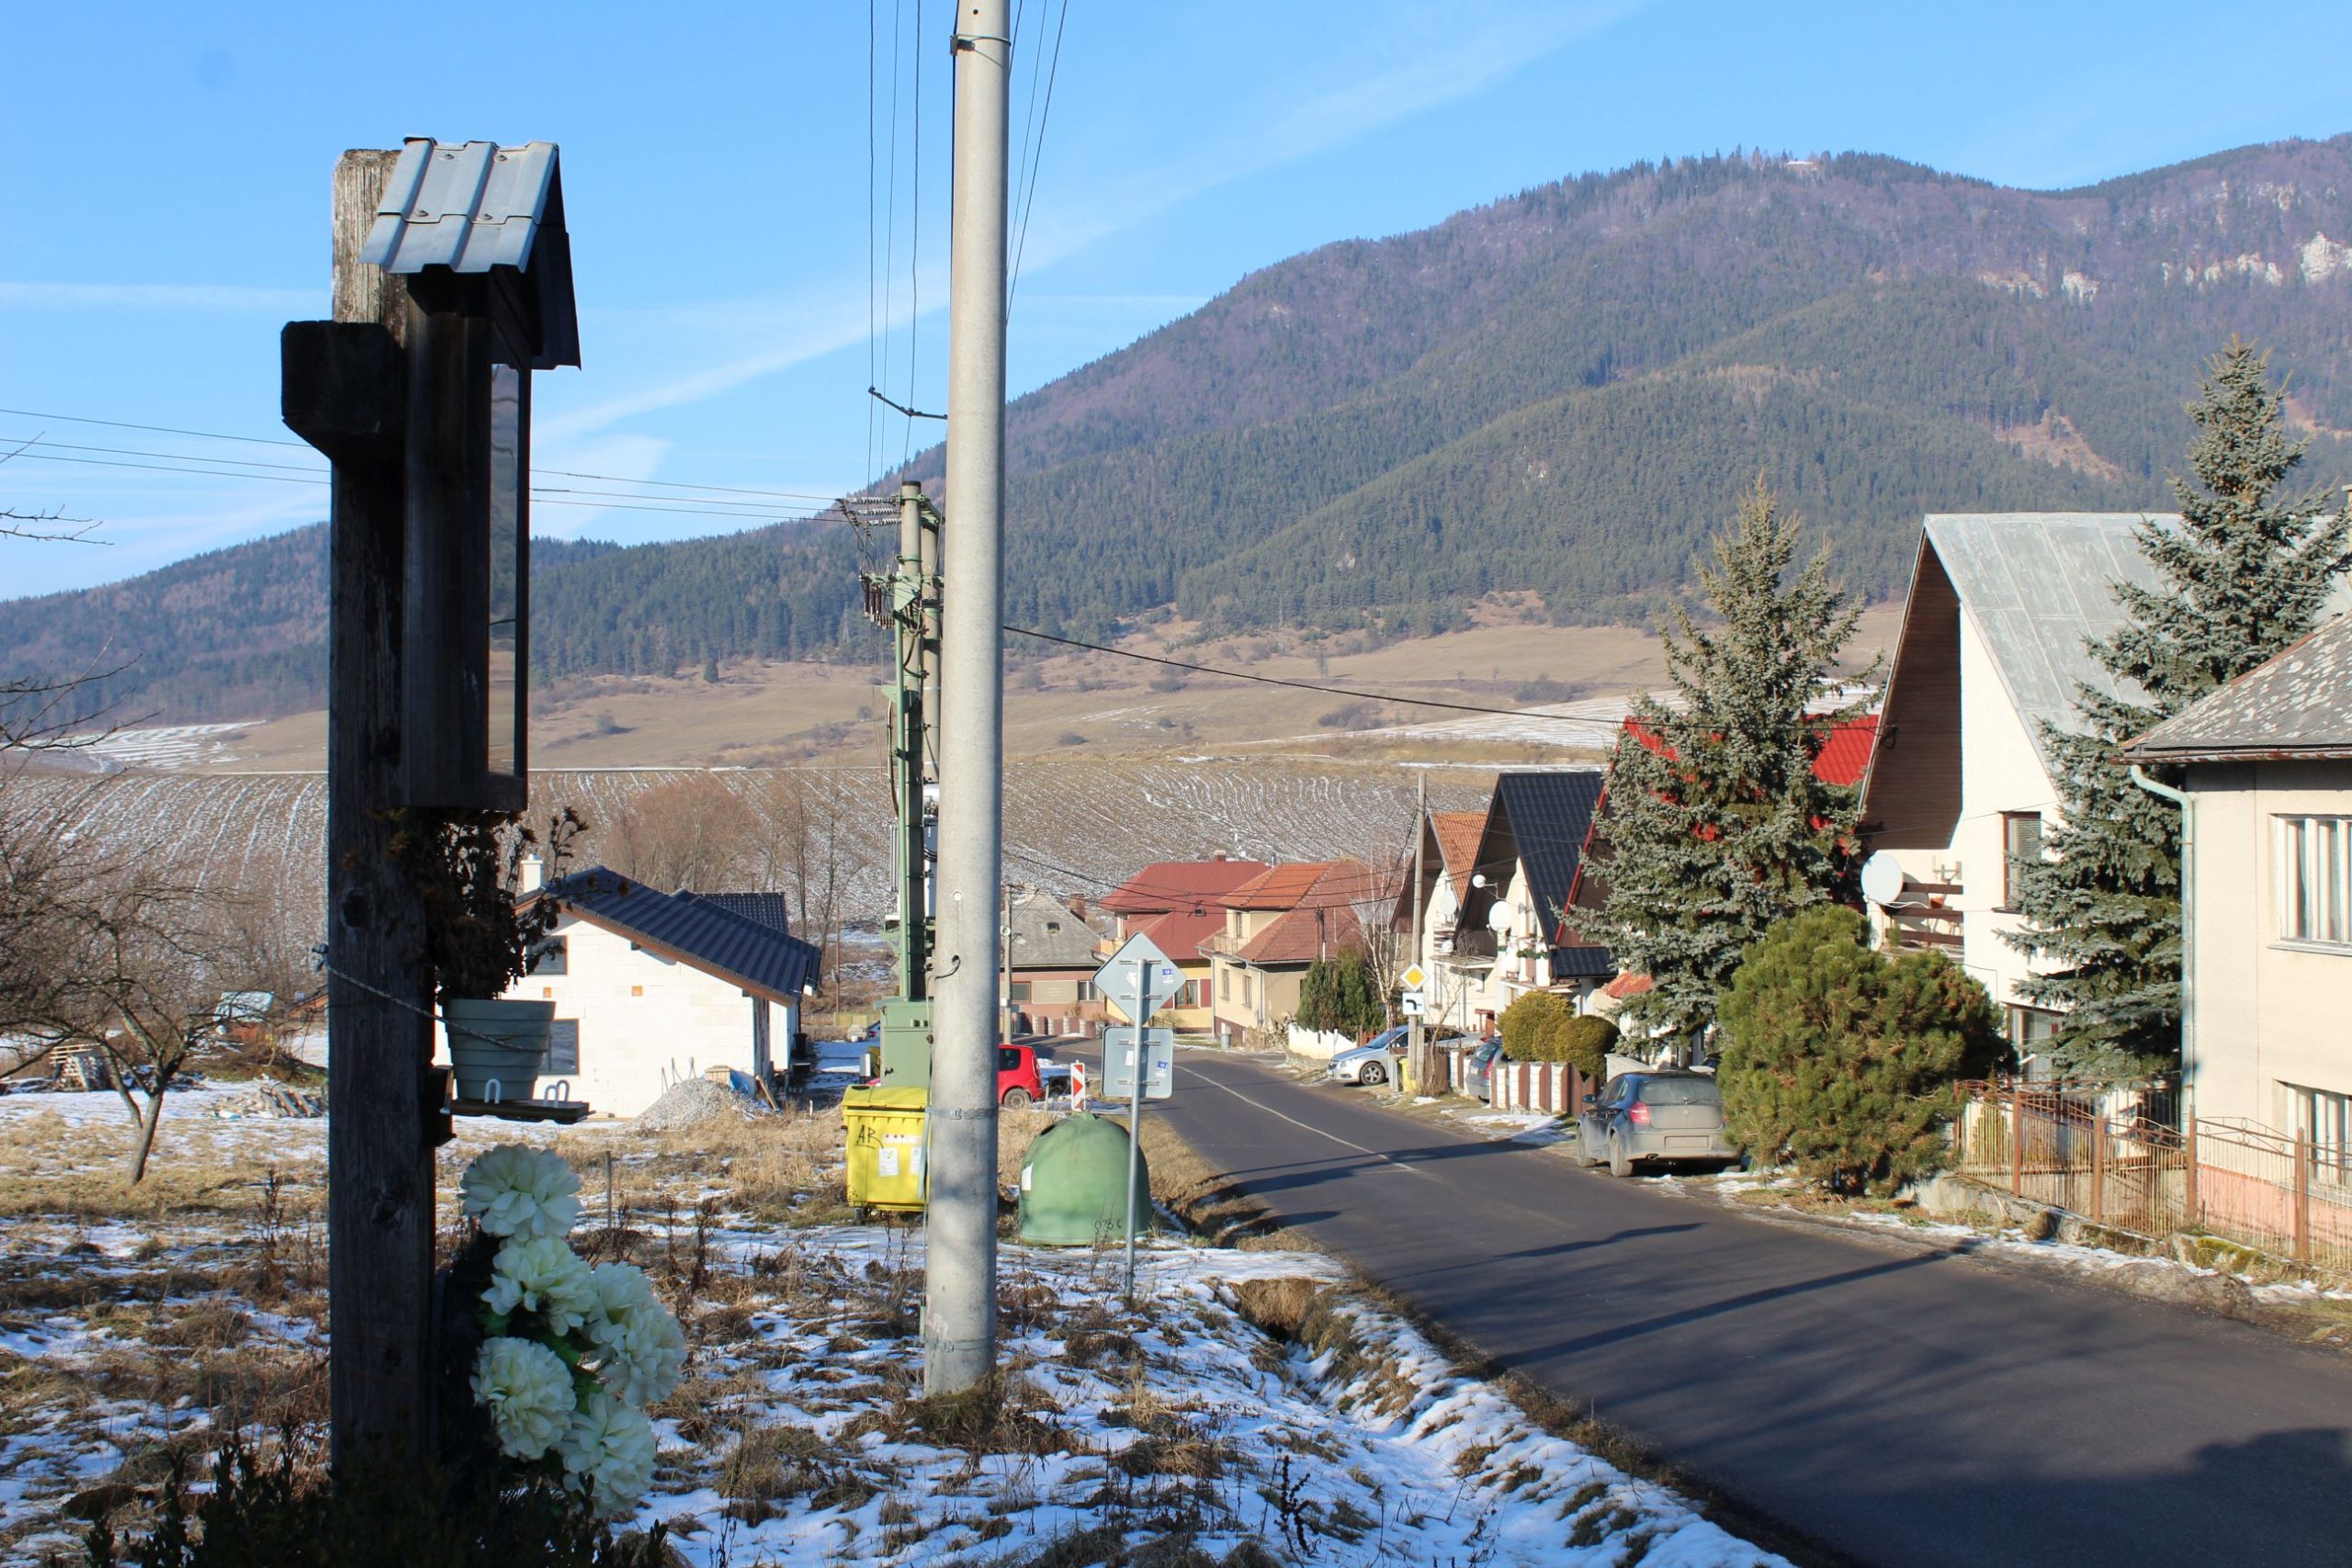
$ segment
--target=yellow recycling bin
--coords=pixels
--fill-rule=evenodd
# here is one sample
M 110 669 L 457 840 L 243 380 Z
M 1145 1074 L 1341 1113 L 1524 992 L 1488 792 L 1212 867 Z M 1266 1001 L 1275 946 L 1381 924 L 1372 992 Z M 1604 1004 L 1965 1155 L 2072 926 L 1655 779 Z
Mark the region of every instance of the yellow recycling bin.
M 926 1205 L 926 1088 L 849 1088 L 842 1096 L 847 1145 L 847 1198 L 852 1203 L 883 1210 L 919 1211 Z

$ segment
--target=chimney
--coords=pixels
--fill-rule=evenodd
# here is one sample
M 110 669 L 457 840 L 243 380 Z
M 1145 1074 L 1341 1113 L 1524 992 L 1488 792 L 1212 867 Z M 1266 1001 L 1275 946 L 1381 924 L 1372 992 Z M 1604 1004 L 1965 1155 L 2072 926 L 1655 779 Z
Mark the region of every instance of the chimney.
M 537 890 L 543 886 L 545 879 L 545 861 L 536 852 L 523 857 L 519 863 L 521 891 L 527 893 Z
M 1226 852 L 1220 850 L 1214 852 L 1211 857 L 1212 863 L 1222 863 L 1227 861 L 1229 857 Z

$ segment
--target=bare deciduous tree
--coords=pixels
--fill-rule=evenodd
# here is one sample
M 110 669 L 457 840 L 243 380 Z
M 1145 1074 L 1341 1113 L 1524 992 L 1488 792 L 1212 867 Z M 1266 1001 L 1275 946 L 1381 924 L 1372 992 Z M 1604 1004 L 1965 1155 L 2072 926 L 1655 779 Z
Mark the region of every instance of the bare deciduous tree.
M 657 785 L 634 797 L 600 837 L 600 847 L 613 871 L 666 892 L 696 887 L 711 890 L 735 886 L 750 871 L 747 863 L 759 826 L 756 815 L 729 784 L 714 776 L 700 773 Z

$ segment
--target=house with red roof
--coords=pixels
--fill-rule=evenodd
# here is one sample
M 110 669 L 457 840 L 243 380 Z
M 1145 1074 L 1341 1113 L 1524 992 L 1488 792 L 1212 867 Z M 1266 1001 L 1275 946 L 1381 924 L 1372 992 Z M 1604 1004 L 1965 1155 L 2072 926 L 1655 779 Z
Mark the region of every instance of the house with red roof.
M 1879 736 L 1880 716 L 1867 713 L 1830 726 L 1812 765 L 1815 776 L 1821 782 L 1843 788 L 1859 789 L 1868 773 Z M 1592 814 L 1584 848 L 1567 901 L 1568 919 L 1572 924 L 1575 911 L 1599 911 L 1607 897 L 1606 871 L 1609 855 L 1606 829 L 1608 802 L 1604 790 Z M 1609 1016 L 1622 1010 L 1627 1001 L 1652 987 L 1647 976 L 1620 976 L 1586 998 L 1587 1010 Z M 1623 720 L 1620 744 L 1628 739 L 1655 751 L 1667 750 L 1657 734 L 1630 716 Z
M 1186 985 L 1177 1001 L 1155 1014 L 1154 1024 L 1186 1033 L 1206 1034 L 1213 1032 L 1211 959 L 1206 945 L 1227 927 L 1227 912 L 1221 898 L 1273 869 L 1264 863 L 1218 855 L 1203 860 L 1158 862 L 1143 867 L 1099 902 L 1098 908 L 1114 918 L 1114 930 L 1097 944 L 1100 956 L 1106 958 L 1125 941 L 1138 933 L 1148 936 L 1182 972 Z
M 1340 861 L 1276 864 L 1220 897 L 1226 923 L 1205 944 L 1211 964 L 1213 1027 L 1221 1039 L 1237 1040 L 1251 1031 L 1282 1026 L 1296 1013 L 1301 982 L 1310 965 L 1363 943 L 1365 920 L 1385 919 L 1397 896 L 1392 880 L 1361 862 Z

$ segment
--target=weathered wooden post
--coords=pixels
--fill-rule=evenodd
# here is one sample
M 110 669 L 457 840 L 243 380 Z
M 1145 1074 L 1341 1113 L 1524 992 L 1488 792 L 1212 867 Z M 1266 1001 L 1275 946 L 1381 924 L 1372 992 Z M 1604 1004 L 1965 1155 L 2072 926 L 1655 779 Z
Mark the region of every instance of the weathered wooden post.
M 330 1388 L 333 1462 L 416 1462 L 433 1452 L 435 1148 L 448 1137 L 443 1075 L 432 1066 L 434 978 L 425 956 L 423 901 L 390 860 L 395 811 L 410 807 L 517 808 L 523 804 L 528 441 L 511 415 L 499 445 L 499 393 L 526 426 L 528 369 L 579 361 L 554 147 L 409 141 L 402 150 L 347 152 L 334 170 L 333 320 L 288 323 L 280 340 L 284 422 L 331 460 L 328 897 Z

